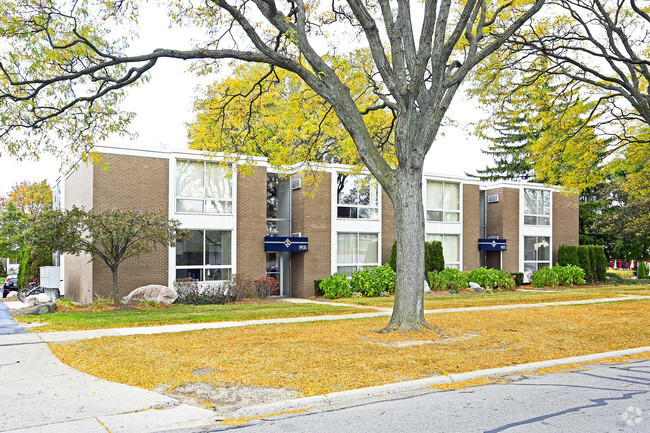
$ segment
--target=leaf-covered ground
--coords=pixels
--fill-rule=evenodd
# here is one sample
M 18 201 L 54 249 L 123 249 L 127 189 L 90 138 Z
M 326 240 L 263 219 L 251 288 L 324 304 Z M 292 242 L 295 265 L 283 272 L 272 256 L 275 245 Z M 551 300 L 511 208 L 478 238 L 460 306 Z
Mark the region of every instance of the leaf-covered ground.
M 109 380 L 150 389 L 165 387 L 172 389 L 186 383 L 202 382 L 215 386 L 283 387 L 293 389 L 306 396 L 445 374 L 469 371 L 650 345 L 650 300 L 641 300 L 587 305 L 439 314 L 427 317 L 430 323 L 446 331 L 440 340 L 435 332 L 378 334 L 370 331 L 386 325 L 387 318 L 279 325 L 250 326 L 244 328 L 196 331 L 173 334 L 103 338 L 64 345 L 52 345 L 51 350 L 64 362 L 84 372 Z

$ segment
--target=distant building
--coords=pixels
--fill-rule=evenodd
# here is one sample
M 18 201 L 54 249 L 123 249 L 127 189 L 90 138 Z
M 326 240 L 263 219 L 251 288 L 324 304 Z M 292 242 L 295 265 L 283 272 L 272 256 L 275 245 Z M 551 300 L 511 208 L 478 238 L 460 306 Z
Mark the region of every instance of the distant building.
M 100 166 L 83 165 L 59 180 L 55 188 L 55 206 L 68 209 L 75 205 L 98 211 L 115 208 L 163 211 L 193 233 L 193 238 L 126 262 L 120 267 L 120 289 L 123 296 L 138 286 L 149 284 L 172 285 L 176 279 L 191 278 L 202 281 L 227 280 L 237 272 L 253 277 L 272 276 L 280 282 L 280 296 L 308 297 L 314 295 L 314 281 L 336 272 L 353 273 L 357 268 L 387 264 L 395 236 L 394 213 L 389 198 L 368 175 L 349 175 L 350 167 L 332 164 L 322 165 L 319 187 L 313 197 L 304 196 L 302 181 L 305 174 L 297 167 L 287 179 L 280 177 L 264 158 L 253 158 L 254 172 L 246 176 L 232 175 L 233 165 L 219 166 L 220 159 L 197 151 L 160 151 L 100 146 L 97 151 L 111 169 L 103 173 Z M 427 240 L 441 240 L 447 266 L 468 270 L 482 266 L 529 274 L 543 266 L 553 265 L 559 244 L 578 244 L 578 197 L 566 196 L 541 184 L 510 182 L 484 184 L 472 178 L 424 174 L 423 185 Z M 103 263 L 89 262 L 88 257 L 64 256 L 59 259 L 63 284 L 62 292 L 77 301 L 90 302 L 94 295 L 109 296 L 113 287 L 110 271 Z

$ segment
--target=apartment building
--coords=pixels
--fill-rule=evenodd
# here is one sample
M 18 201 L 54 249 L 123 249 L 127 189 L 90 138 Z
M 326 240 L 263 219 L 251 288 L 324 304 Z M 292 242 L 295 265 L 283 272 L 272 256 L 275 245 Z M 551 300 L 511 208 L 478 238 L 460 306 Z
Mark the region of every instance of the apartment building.
M 350 167 L 330 164 L 320 166 L 318 187 L 313 194 L 305 195 L 304 171 L 297 167 L 283 170 L 282 175 L 263 158 L 252 158 L 252 167 L 246 175 L 239 174 L 235 163 L 223 164 L 223 158 L 196 151 L 161 151 L 101 146 L 97 151 L 108 166 L 108 172 L 100 166 L 85 165 L 60 178 L 55 190 L 55 204 L 61 208 L 80 206 L 97 211 L 116 208 L 162 211 L 193 233 L 192 238 L 123 263 L 120 268 L 120 289 L 123 295 L 140 286 L 150 284 L 172 285 L 176 279 L 190 278 L 202 281 L 221 281 L 239 273 L 255 278 L 272 275 L 280 284 L 279 296 L 307 297 L 314 295 L 314 281 L 338 271 L 351 275 L 357 268 L 387 264 L 395 236 L 394 213 L 390 200 L 368 174 L 350 173 Z M 424 174 L 423 183 L 427 240 L 442 241 L 446 265 L 464 270 L 485 266 L 513 272 L 530 272 L 542 266 L 552 266 L 559 244 L 578 244 L 578 200 L 538 184 L 508 182 L 485 185 L 471 178 Z M 65 255 L 59 259 L 64 294 L 78 301 L 89 302 L 97 295 L 109 296 L 112 286 L 111 273 L 105 265 L 89 258 Z

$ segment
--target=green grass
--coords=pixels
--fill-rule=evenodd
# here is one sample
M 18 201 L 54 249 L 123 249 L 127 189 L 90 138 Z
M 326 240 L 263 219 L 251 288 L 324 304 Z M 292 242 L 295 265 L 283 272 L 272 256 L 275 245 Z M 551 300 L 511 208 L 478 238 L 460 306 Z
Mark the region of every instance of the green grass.
M 563 288 L 559 291 L 531 291 L 501 292 L 489 294 L 483 294 L 469 295 L 465 294 L 437 296 L 431 295 L 425 295 L 424 303 L 425 309 L 456 308 L 514 304 L 523 304 L 580 300 L 614 297 L 619 294 L 636 295 L 650 295 L 650 286 L 631 286 L 591 287 L 585 286 L 583 287 Z M 348 298 L 333 300 L 336 302 L 375 307 L 391 308 L 394 301 L 394 296 L 379 298 Z M 536 289 L 530 286 L 531 290 Z
M 360 313 L 370 311 L 352 307 L 311 304 L 295 304 L 281 302 L 277 303 L 241 304 L 213 305 L 181 305 L 164 308 L 116 311 L 76 312 L 61 312 L 45 315 L 15 317 L 17 321 L 29 323 L 34 322 L 42 323 L 45 325 L 31 329 L 35 332 L 80 330 L 108 328 L 152 326 L 191 323 L 199 323 L 297 317 L 336 314 Z

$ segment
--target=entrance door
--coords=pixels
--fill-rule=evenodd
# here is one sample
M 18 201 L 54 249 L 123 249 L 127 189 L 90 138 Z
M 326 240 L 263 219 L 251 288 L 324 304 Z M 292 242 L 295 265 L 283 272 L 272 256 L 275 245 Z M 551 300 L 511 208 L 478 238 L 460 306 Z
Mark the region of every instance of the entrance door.
M 279 288 L 270 294 L 273 296 L 278 296 L 282 297 L 286 296 L 290 296 L 290 283 L 288 280 L 288 276 L 290 276 L 290 271 L 289 267 L 290 263 L 290 258 L 289 253 L 283 252 L 266 252 L 266 276 L 274 278 L 279 284 Z

